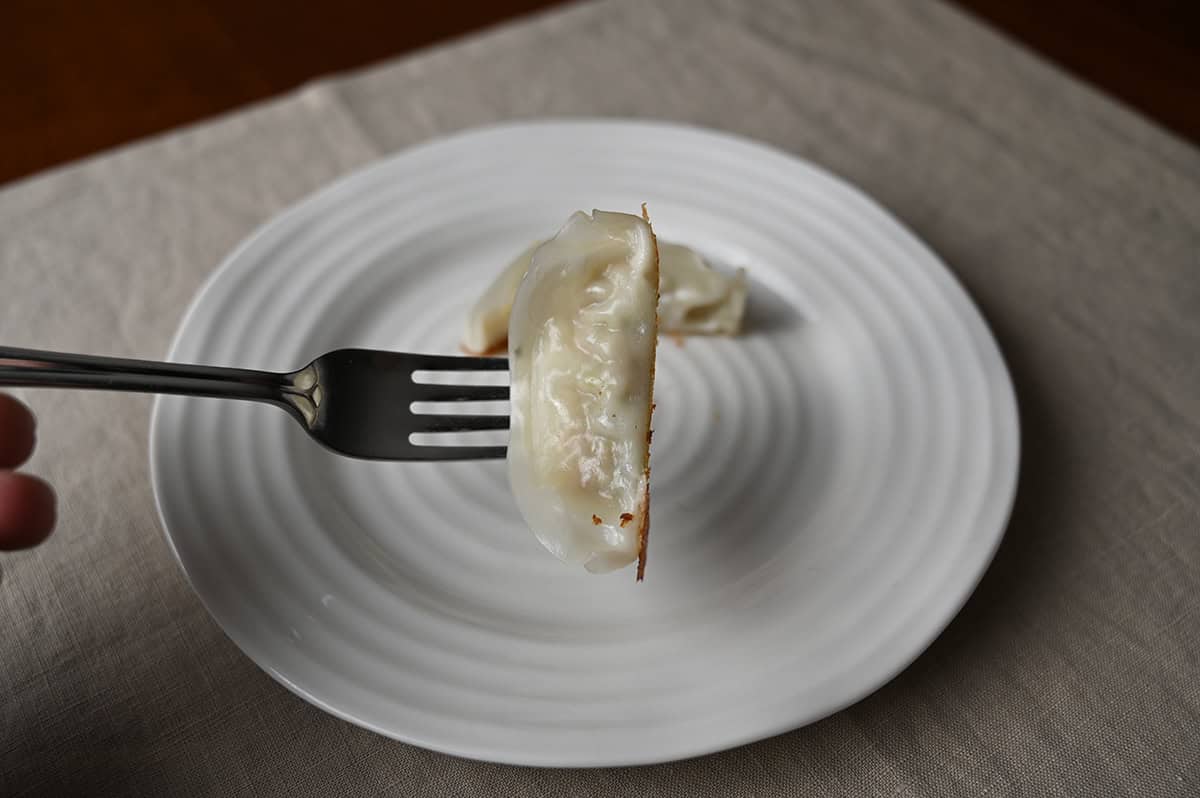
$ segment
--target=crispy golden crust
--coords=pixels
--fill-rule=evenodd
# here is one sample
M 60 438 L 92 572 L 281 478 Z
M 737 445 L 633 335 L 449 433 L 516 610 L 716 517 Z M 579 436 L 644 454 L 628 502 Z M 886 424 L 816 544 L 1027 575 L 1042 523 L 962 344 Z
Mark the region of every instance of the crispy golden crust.
M 638 552 L 637 581 L 643 581 L 646 566 L 650 517 L 650 501 L 649 480 L 650 476 L 649 457 L 649 450 L 652 432 L 651 427 L 652 417 L 655 406 L 653 399 L 653 391 L 655 374 L 656 352 L 659 322 L 656 297 L 655 329 L 653 338 L 650 376 L 650 402 L 646 420 L 647 464 L 645 472 L 646 486 L 643 498 L 642 519 L 638 534 L 639 547 Z M 645 202 L 641 209 L 643 218 L 651 229 L 651 239 L 654 245 L 654 271 L 657 285 L 661 284 L 658 279 L 659 259 L 657 240 L 653 230 Z

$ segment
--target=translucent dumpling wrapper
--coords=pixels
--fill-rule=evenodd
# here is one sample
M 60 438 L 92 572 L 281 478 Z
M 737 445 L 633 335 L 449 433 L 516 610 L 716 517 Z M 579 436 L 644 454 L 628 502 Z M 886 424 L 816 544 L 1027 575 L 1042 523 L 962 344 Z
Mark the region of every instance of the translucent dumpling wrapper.
M 693 250 L 680 244 L 662 243 L 660 247 L 660 328 L 663 332 L 682 335 L 704 334 L 719 335 L 736 335 L 740 330 L 745 308 L 747 291 L 744 269 L 739 269 L 731 276 L 712 268 Z
M 537 242 L 530 246 L 512 261 L 484 292 L 470 312 L 463 335 L 462 345 L 465 350 L 473 354 L 489 354 L 501 350 L 506 343 L 512 306 L 522 279 L 528 270 L 534 253 L 542 242 Z
M 731 275 L 710 267 L 697 252 L 683 245 L 661 242 L 659 246 L 660 281 L 659 328 L 662 333 L 681 335 L 735 335 L 740 331 L 746 303 L 747 289 L 744 268 Z M 474 354 L 488 354 L 502 350 L 506 342 L 509 318 L 516 292 L 540 242 L 532 245 L 514 259 L 488 287 L 476 303 L 468 318 L 462 341 L 463 349 Z
M 638 580 L 643 577 L 649 524 L 649 446 L 658 316 L 659 261 L 656 241 L 648 221 L 630 214 L 596 211 L 574 214 L 554 238 L 537 248 L 513 301 L 508 331 L 511 384 L 510 438 L 508 460 L 512 490 L 523 517 L 540 542 L 562 560 L 583 565 L 589 572 L 608 572 L 638 561 Z

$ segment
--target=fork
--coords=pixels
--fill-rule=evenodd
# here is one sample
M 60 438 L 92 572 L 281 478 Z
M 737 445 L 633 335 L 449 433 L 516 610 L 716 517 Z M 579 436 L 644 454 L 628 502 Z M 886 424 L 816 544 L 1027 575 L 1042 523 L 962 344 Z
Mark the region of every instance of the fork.
M 297 371 L 284 373 L 51 352 L 0 346 L 0 386 L 94 389 L 223 398 L 266 402 L 287 411 L 316 441 L 339 454 L 362 459 L 432 461 L 502 458 L 506 453 L 505 446 L 425 445 L 411 442 L 414 434 L 508 429 L 508 415 L 474 415 L 413 412 L 412 405 L 418 402 L 500 401 L 509 399 L 509 386 L 424 383 L 413 379 L 416 371 L 454 372 L 507 370 L 505 358 L 440 356 L 361 349 L 340 349 L 324 354 Z

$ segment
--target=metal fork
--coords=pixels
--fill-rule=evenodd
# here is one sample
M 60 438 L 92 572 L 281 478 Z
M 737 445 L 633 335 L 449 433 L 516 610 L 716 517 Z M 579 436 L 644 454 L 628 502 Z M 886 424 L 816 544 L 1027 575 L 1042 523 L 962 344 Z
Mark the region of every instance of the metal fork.
M 413 434 L 508 429 L 507 415 L 463 415 L 413 412 L 412 403 L 508 400 L 509 386 L 416 383 L 416 371 L 451 372 L 507 370 L 505 358 L 439 356 L 360 349 L 341 349 L 324 354 L 297 371 L 284 373 L 60 353 L 0 346 L 0 386 L 81 388 L 237 399 L 264 402 L 284 409 L 317 441 L 337 453 L 356 458 L 415 461 L 434 461 L 499 458 L 505 456 L 505 446 L 422 445 L 411 442 Z

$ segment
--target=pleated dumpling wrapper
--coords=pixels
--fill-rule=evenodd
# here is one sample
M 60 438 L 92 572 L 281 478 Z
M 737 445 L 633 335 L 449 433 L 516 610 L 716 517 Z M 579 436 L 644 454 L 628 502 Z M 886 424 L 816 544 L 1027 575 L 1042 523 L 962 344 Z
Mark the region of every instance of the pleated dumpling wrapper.
M 680 244 L 662 243 L 660 247 L 660 328 L 663 332 L 681 335 L 735 335 L 740 332 L 745 309 L 747 293 L 745 270 L 740 268 L 731 276 L 709 266 L 694 250 Z
M 732 275 L 710 267 L 697 252 L 686 246 L 659 241 L 660 280 L 659 333 L 682 335 L 735 335 L 740 332 L 746 304 L 747 290 L 745 270 L 740 268 Z M 525 249 L 490 284 L 472 308 L 463 331 L 462 348 L 471 354 L 489 354 L 503 350 L 507 339 L 509 317 L 516 292 L 540 242 Z
M 516 294 L 524 276 L 528 271 L 534 252 L 540 247 L 542 242 L 537 242 L 526 249 L 498 275 L 476 302 L 468 316 L 462 339 L 462 348 L 469 353 L 479 355 L 490 354 L 502 350 L 506 343 L 512 307 Z
M 589 572 L 604 573 L 638 562 L 637 579 L 643 578 L 649 525 L 649 450 L 656 345 L 659 272 L 657 245 L 648 219 L 619 212 L 575 213 L 555 236 L 538 248 L 516 294 L 509 323 L 508 340 L 511 380 L 511 426 L 508 459 L 511 486 L 523 517 L 540 542 L 562 560 L 583 565 Z

